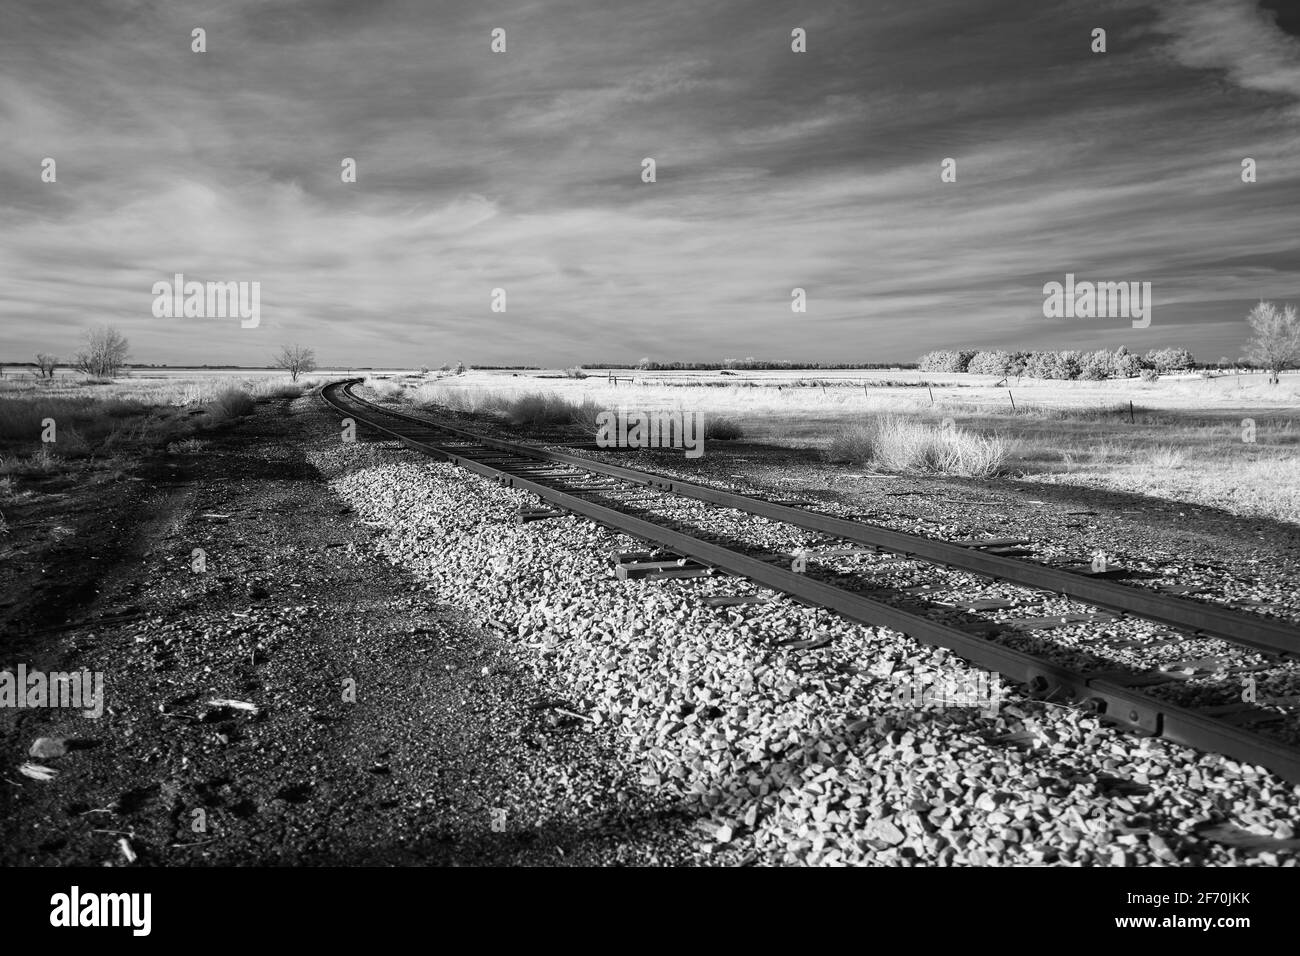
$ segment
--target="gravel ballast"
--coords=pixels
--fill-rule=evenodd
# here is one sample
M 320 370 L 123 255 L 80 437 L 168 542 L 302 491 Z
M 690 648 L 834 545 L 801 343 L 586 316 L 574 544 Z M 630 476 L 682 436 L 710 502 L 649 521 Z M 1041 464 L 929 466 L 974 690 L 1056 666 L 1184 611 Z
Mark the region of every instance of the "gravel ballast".
M 994 705 L 926 701 L 926 689 L 990 680 L 945 651 L 925 647 L 889 630 L 862 626 L 786 601 L 722 608 L 706 607 L 700 597 L 754 591 L 746 582 L 725 578 L 620 582 L 606 558 L 612 550 L 644 550 L 645 544 L 571 516 L 517 525 L 513 516 L 530 497 L 391 445 L 335 442 L 308 456 L 357 515 L 383 532 L 375 544 L 393 563 L 429 582 L 440 598 L 506 630 L 536 679 L 569 698 L 587 723 L 614 730 L 645 792 L 669 795 L 695 817 L 699 857 L 725 863 L 936 865 L 1061 864 L 1144 865 L 1215 864 L 1296 865 L 1295 820 L 1300 790 L 1259 769 L 1169 743 L 1122 734 L 1075 708 L 1028 700 L 1003 688 Z

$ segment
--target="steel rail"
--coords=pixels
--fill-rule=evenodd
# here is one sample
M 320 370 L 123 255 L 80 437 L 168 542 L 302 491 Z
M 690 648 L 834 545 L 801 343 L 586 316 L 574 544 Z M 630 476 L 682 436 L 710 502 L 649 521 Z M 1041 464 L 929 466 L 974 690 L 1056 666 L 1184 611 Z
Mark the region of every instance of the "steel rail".
M 360 379 L 339 383 L 352 400 L 392 417 L 472 439 L 485 447 L 559 463 L 771 519 L 990 578 L 1058 594 L 1085 603 L 1278 655 L 1300 655 L 1300 628 L 1285 623 L 1241 614 L 1221 607 L 1131 587 L 1040 564 L 1030 563 L 935 539 L 798 508 L 539 447 L 482 436 L 468 431 L 377 406 L 351 394 L 350 387 Z
M 349 383 L 324 385 L 319 395 L 328 406 L 346 416 L 359 416 L 365 425 L 421 452 L 530 493 L 561 508 L 645 540 L 652 541 L 703 564 L 737 574 L 755 582 L 834 611 L 866 625 L 890 628 L 923 642 L 943 646 L 969 660 L 1026 685 L 1040 698 L 1083 701 L 1089 709 L 1133 731 L 1157 735 L 1200 749 L 1216 751 L 1247 763 L 1262 765 L 1292 782 L 1300 782 L 1300 751 L 1240 727 L 1152 698 L 1113 678 L 1080 674 L 1045 659 L 993 643 L 986 639 L 669 528 L 513 474 L 452 449 L 419 439 L 373 420 L 375 413 L 421 425 L 423 431 L 442 429 L 437 424 L 382 408 L 344 392 L 352 406 L 335 398 L 331 390 Z M 512 445 L 472 435 L 480 448 Z

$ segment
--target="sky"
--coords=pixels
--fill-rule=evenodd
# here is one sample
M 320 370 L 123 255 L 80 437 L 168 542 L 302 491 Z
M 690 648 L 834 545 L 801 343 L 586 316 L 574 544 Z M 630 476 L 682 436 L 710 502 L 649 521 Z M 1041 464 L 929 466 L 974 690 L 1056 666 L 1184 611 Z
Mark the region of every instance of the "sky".
M 822 361 L 910 361 L 931 348 L 1188 348 L 1203 361 L 1241 355 L 1248 309 L 1257 299 L 1300 303 L 1300 14 L 1289 0 L 778 0 L 219 0 L 0 0 L 0 361 L 29 361 L 39 351 L 71 356 L 87 327 L 108 323 L 126 334 L 138 363 L 263 365 L 286 342 L 311 346 L 322 364 L 347 366 L 530 365 L 745 358 Z M 1135 329 L 1128 317 L 1044 317 L 1044 285 L 1072 274 L 1081 280 L 1151 282 L 1151 325 Z M 154 284 L 180 273 L 190 282 L 259 282 L 260 319 L 154 316 Z M 1256 160 L 1256 183 L 1242 182 L 1242 159 Z M 805 289 L 807 312 L 792 312 L 792 289 Z M 956 182 L 941 182 L 942 161 L 956 160 Z M 793 29 L 806 30 L 806 53 L 791 50 Z M 1106 29 L 1106 53 L 1092 52 L 1096 27 Z M 493 29 L 505 30 L 505 53 L 491 51 Z M 343 159 L 356 160 L 356 182 L 343 182 Z M 206 31 L 206 53 L 192 50 L 194 28 Z M 643 182 L 643 159 L 655 159 L 655 183 Z M 493 312 L 493 289 L 505 289 L 505 312 Z M 55 160 L 55 182 L 41 180 L 45 159 Z

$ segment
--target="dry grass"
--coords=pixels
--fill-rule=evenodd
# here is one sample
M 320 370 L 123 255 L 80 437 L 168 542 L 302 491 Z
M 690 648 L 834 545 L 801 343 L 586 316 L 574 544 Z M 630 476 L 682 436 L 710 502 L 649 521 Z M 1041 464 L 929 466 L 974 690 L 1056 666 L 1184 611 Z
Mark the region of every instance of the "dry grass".
M 224 390 L 215 396 L 208 409 L 208 417 L 215 422 L 227 421 L 251 415 L 255 409 L 256 404 L 252 396 L 242 389 L 232 387 Z
M 106 467 L 115 456 L 132 457 L 143 447 L 154 447 L 186 438 L 196 427 L 237 419 L 252 413 L 256 400 L 300 397 L 317 380 L 305 379 L 295 383 L 284 377 L 237 378 L 233 376 L 197 376 L 193 379 L 128 377 L 104 384 L 64 375 L 53 380 L 9 376 L 0 380 L 0 474 L 39 475 L 67 469 L 89 459 L 98 468 Z M 56 442 L 43 442 L 48 418 L 54 421 Z M 207 414 L 195 417 L 187 413 L 190 408 L 203 408 Z
M 503 390 L 469 389 L 435 384 L 424 384 L 404 394 L 406 401 L 420 408 L 429 409 L 444 408 L 463 414 L 491 416 L 521 428 L 553 428 L 568 429 L 580 434 L 595 434 L 596 418 L 603 408 L 591 400 L 574 400 L 551 392 L 535 391 L 516 393 Z
M 716 416 L 710 417 L 706 416 L 705 421 L 704 436 L 705 440 L 720 440 L 725 441 L 738 440 L 744 437 L 744 429 L 739 420 L 730 416 Z
M 830 460 L 864 464 L 885 472 L 986 478 L 1005 473 L 1012 443 L 999 436 L 983 436 L 955 427 L 936 427 L 890 415 L 884 415 L 846 425 L 833 437 L 826 454 Z

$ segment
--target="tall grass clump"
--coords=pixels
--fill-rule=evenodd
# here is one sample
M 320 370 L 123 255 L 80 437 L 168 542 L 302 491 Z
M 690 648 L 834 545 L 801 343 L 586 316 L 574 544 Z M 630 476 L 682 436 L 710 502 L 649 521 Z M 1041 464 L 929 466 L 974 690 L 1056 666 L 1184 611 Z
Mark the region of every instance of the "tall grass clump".
M 406 400 L 406 387 L 402 382 L 392 381 L 388 376 L 381 378 L 368 378 L 365 384 L 374 391 L 379 401 L 384 402 L 401 402 Z
M 586 398 L 577 402 L 553 393 L 532 392 L 516 396 L 500 396 L 491 405 L 490 411 L 515 426 L 523 428 L 570 428 L 576 431 L 596 431 L 596 419 L 602 408 L 598 403 Z
M 262 398 L 279 399 L 300 397 L 308 386 L 307 383 L 287 381 L 259 381 L 253 386 L 252 393 L 255 398 Z
M 242 389 L 232 387 L 224 390 L 216 395 L 208 409 L 209 417 L 215 421 L 225 421 L 247 416 L 252 414 L 255 408 L 254 398 Z
M 727 416 L 710 416 L 706 415 L 704 425 L 704 437 L 708 440 L 720 440 L 727 441 L 741 439 L 744 434 L 743 428 L 737 419 Z
M 826 454 L 831 461 L 847 461 L 870 465 L 882 471 L 917 474 L 951 475 L 963 477 L 986 478 L 1004 473 L 1012 444 L 1000 436 L 982 436 L 960 428 L 940 428 L 899 417 L 886 415 L 845 426 L 834 436 Z

